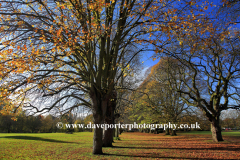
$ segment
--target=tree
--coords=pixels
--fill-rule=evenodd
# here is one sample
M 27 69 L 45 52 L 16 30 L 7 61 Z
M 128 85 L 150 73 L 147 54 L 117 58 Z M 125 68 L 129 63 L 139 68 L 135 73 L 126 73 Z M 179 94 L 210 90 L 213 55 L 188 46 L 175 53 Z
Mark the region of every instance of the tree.
M 83 121 L 83 119 L 79 119 L 81 118 L 77 119 L 74 123 L 75 124 L 84 124 Z M 80 132 L 84 131 L 84 128 L 75 128 L 74 131 L 76 132 Z
M 239 15 L 240 9 L 239 11 L 240 1 L 238 0 L 222 0 L 222 4 L 221 2 L 218 12 L 218 16 L 219 14 L 220 18 L 225 19 L 223 20 L 227 23 L 233 24 L 236 23 L 240 23 L 239 18 L 240 18 Z
M 92 125 L 93 123 L 93 115 L 91 114 L 87 116 L 84 118 L 84 125 L 86 126 L 91 123 Z M 88 129 L 92 132 L 92 128 Z
M 40 129 L 42 125 L 41 122 L 43 117 L 41 115 L 37 116 L 33 116 L 31 115 L 27 117 L 27 119 L 26 123 L 27 127 L 31 132 L 32 133 L 38 132 Z
M 136 43 L 147 42 L 154 44 L 160 40 L 155 41 L 150 38 L 153 32 L 159 32 L 173 29 L 177 25 L 173 22 L 177 17 L 175 13 L 177 10 L 173 8 L 172 1 L 157 1 L 149 0 L 145 1 L 127 0 L 97 0 L 99 1 L 82 0 L 78 1 L 74 0 L 61 1 L 49 0 L 43 0 L 11 1 L 6 1 L 1 1 L 0 11 L 1 23 L 0 33 L 1 41 L 1 57 L 0 74 L 1 80 L 5 83 L 1 83 L 1 94 L 3 99 L 7 99 L 10 103 L 4 108 L 3 113 L 18 113 L 19 109 L 23 107 L 36 112 L 47 112 L 57 107 L 61 107 L 62 112 L 66 113 L 76 107 L 81 106 L 88 106 L 92 108 L 94 120 L 94 124 L 103 124 L 107 109 L 107 105 L 110 100 L 115 85 L 123 73 L 121 70 L 125 68 L 132 59 L 127 62 L 123 63 L 122 59 L 124 56 L 126 47 L 131 47 L 138 48 L 136 52 L 132 54 L 132 58 L 138 54 L 146 50 L 146 45 L 139 45 Z M 102 154 L 102 129 L 97 127 L 94 131 L 93 144 L 93 154 Z M 115 73 L 120 72 L 119 76 Z
M 197 25 L 192 27 L 192 32 L 191 36 L 185 34 L 185 36 L 179 35 L 178 37 L 181 43 L 176 42 L 175 47 L 167 51 L 168 53 L 182 64 L 174 68 L 173 72 L 179 72 L 176 74 L 169 74 L 169 83 L 174 85 L 175 90 L 179 93 L 184 101 L 189 105 L 199 107 L 207 117 L 211 124 L 212 137 L 214 142 L 222 141 L 221 128 L 219 124 L 221 111 L 231 108 L 239 108 L 239 88 L 236 83 L 239 81 L 240 66 L 239 59 L 239 40 L 237 35 L 230 33 L 232 31 L 221 30 L 221 24 L 220 27 L 214 27 L 214 23 L 210 24 L 206 23 L 203 25 L 212 25 L 211 30 L 204 34 L 200 34 L 203 28 L 199 27 L 197 30 Z M 178 80 L 186 87 L 183 88 L 177 84 Z M 178 77 L 174 76 L 178 75 Z
M 138 110 L 134 109 L 133 117 L 140 116 L 139 118 L 144 118 L 146 124 L 146 120 L 149 119 L 148 123 L 166 123 L 170 122 L 175 124 L 179 122 L 184 112 L 188 112 L 189 106 L 187 106 L 185 102 L 181 99 L 179 94 L 173 90 L 173 86 L 169 86 L 168 77 L 169 68 L 168 63 L 178 63 L 176 60 L 166 57 L 162 57 L 160 61 L 155 65 L 151 69 L 151 71 L 142 84 L 138 88 L 140 92 L 136 94 L 137 98 L 136 103 L 133 107 L 138 107 Z M 176 131 L 172 129 L 172 135 L 176 135 Z M 167 128 L 166 133 L 169 135 L 168 130 Z
M 240 126 L 238 122 L 239 122 L 239 112 L 238 112 L 235 110 L 228 110 L 224 111 L 221 115 L 222 125 L 221 123 L 222 128 L 229 128 L 236 129 L 240 127 L 238 126 Z
M 23 110 L 22 113 L 17 116 L 17 120 L 15 124 L 16 125 L 15 128 L 15 132 L 22 133 L 27 131 L 27 125 L 26 127 L 27 121 L 27 117 L 25 112 Z
M 134 76 L 139 69 L 139 67 L 143 64 L 141 63 L 140 62 L 140 55 L 136 55 L 133 59 L 131 54 L 136 53 L 136 49 L 134 48 L 129 47 L 124 51 L 128 53 L 122 58 L 122 65 L 128 62 L 132 59 L 131 61 L 123 71 L 122 75 L 120 71 L 116 74 L 121 74 L 119 80 L 115 86 L 115 88 L 111 96 L 111 100 L 108 104 L 105 120 L 105 123 L 111 125 L 111 124 L 115 124 L 120 122 L 119 120 L 120 114 L 123 111 L 126 104 L 126 99 L 123 98 L 128 95 L 134 87 L 136 82 L 137 82 L 135 77 L 134 79 Z M 115 137 L 119 135 L 114 133 L 120 133 L 120 128 L 116 127 L 118 128 L 112 129 L 114 128 L 107 128 L 107 130 L 104 130 L 103 141 L 103 146 L 106 147 L 111 147 L 112 145 L 113 140 L 113 136 Z M 124 66 L 120 67 L 124 68 Z
M 178 123 L 183 116 L 183 113 L 189 112 L 189 106 L 180 98 L 180 94 L 173 89 L 174 85 L 169 83 L 168 79 L 168 75 L 170 72 L 169 67 L 169 63 L 176 65 L 173 63 L 178 63 L 177 61 L 171 58 L 167 57 L 162 57 L 158 64 L 153 67 L 152 70 L 151 74 L 151 78 L 154 83 L 154 85 L 152 85 L 152 90 L 154 91 L 153 95 L 155 96 L 155 101 L 157 102 L 158 106 L 162 112 L 162 117 L 160 117 L 166 121 L 163 123 L 171 122 L 175 124 Z M 182 88 L 183 88 L 183 86 L 180 81 L 176 84 Z M 176 135 L 176 130 L 172 130 L 172 135 Z M 174 74 L 173 72 L 170 74 Z M 173 67 L 175 66 L 170 66 Z
M 9 115 L 5 115 L 0 117 L 1 119 L 0 127 L 3 132 L 7 132 L 8 133 L 12 132 L 12 129 L 14 121 L 10 118 L 13 118 Z
M 52 133 L 55 127 L 56 127 L 56 123 L 54 123 L 53 116 L 51 115 L 47 115 L 47 116 L 42 118 L 41 121 L 41 127 L 40 131 L 44 133 Z
M 0 132 L 6 132 L 8 133 L 13 132 L 22 133 L 27 131 L 26 120 L 26 115 L 24 111 L 22 111 L 17 117 L 13 118 L 13 116 L 9 115 L 4 115 L 0 114 Z M 1 109 L 4 106 L 0 106 L 0 111 Z M 17 122 L 16 120 L 17 118 Z
M 75 120 L 73 114 L 70 112 L 69 112 L 66 114 L 61 115 L 61 119 L 60 117 L 62 123 L 65 124 L 74 124 Z M 74 131 L 74 127 L 70 125 L 71 126 L 63 125 L 63 128 L 62 126 L 61 131 L 67 133 L 71 133 L 71 135 Z
M 114 124 L 114 112 L 116 107 L 117 93 L 116 91 L 113 91 L 109 101 L 108 101 L 107 105 L 107 109 L 106 113 L 105 120 L 104 120 L 106 124 Z M 103 142 L 103 146 L 106 147 L 110 147 L 112 146 L 113 138 L 113 132 L 114 128 L 108 128 L 106 131 L 104 128 Z

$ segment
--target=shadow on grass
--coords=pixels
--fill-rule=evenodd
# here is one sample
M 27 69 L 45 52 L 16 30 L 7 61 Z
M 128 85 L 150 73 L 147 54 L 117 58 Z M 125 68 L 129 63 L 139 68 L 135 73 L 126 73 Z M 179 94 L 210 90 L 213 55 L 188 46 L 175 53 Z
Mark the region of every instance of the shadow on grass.
M 192 158 L 184 157 L 176 157 L 166 156 L 162 156 L 158 154 L 149 153 L 148 155 L 130 155 L 114 154 L 105 154 L 105 153 L 101 155 L 105 156 L 109 156 L 109 158 L 112 156 L 128 157 L 132 157 L 145 158 L 162 158 L 166 159 L 164 158 L 171 159 L 198 159 L 200 158 L 196 158 L 190 157 Z M 216 160 L 217 159 L 209 158 L 203 158 L 206 159 Z
M 6 136 L 4 137 L 0 137 L 1 138 L 16 139 L 28 140 L 43 141 L 48 142 L 63 143 L 71 143 L 80 144 L 76 142 L 72 142 L 57 140 L 44 138 L 29 136 Z
M 187 148 L 171 147 L 167 148 L 161 147 L 132 147 L 116 146 L 111 147 L 114 148 L 121 148 L 136 149 L 169 149 L 184 150 L 204 150 L 202 151 L 207 150 L 219 150 L 224 151 L 222 150 L 229 151 L 239 151 L 239 148 L 231 148 L 231 146 L 225 147 L 219 147 L 203 148 Z

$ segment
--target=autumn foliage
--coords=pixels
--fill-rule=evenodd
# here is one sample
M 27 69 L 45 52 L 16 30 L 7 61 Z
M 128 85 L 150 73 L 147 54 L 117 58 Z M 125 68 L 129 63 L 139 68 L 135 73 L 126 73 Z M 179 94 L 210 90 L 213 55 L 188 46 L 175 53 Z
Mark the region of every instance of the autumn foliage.
M 210 39 L 203 40 L 205 35 L 214 33 L 215 29 L 211 19 L 202 14 L 207 10 L 210 3 L 203 3 L 200 7 L 196 1 L 190 0 L 182 2 L 171 0 L 99 0 L 95 1 L 89 0 L 68 0 L 64 1 L 48 0 L 42 0 L 10 1 L 7 0 L 0 3 L 0 47 L 0 82 L 0 103 L 4 106 L 0 113 L 5 114 L 18 115 L 23 108 L 31 113 L 47 112 L 56 109 L 63 113 L 68 113 L 75 108 L 81 106 L 86 106 L 92 109 L 93 115 L 94 123 L 102 124 L 105 118 L 108 105 L 117 84 L 122 75 L 126 76 L 124 72 L 135 57 L 139 54 L 150 50 L 161 54 L 169 51 L 169 43 L 173 44 L 171 40 L 176 40 L 180 46 L 185 44 L 186 39 L 193 44 L 189 51 L 190 52 L 202 47 L 206 44 L 210 44 Z M 102 130 L 97 128 L 94 132 L 94 139 L 93 154 L 102 154 Z M 229 31 L 224 31 L 219 34 L 220 41 L 228 34 L 229 36 Z M 198 32 L 202 34 L 201 40 L 195 36 L 191 36 Z M 123 61 L 127 55 L 129 61 Z

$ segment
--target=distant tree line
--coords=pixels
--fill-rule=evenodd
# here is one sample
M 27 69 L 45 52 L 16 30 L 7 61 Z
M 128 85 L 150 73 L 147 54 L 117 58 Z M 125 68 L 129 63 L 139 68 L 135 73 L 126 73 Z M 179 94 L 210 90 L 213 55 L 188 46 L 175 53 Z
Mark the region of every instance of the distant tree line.
M 56 117 L 52 115 L 43 116 L 41 115 L 35 116 L 29 115 L 29 116 L 24 113 L 26 112 L 21 112 L 23 113 L 18 116 L 16 121 L 12 120 L 12 116 L 8 115 L 1 115 L 0 113 L 0 133 L 43 133 L 64 132 L 72 132 L 91 131 L 90 129 L 70 128 L 66 128 L 63 124 L 63 128 L 59 129 L 56 125 L 58 122 L 62 122 L 64 124 L 68 123 L 71 124 L 83 124 L 87 125 L 90 122 L 92 122 L 92 115 L 89 115 L 83 118 L 75 117 L 71 114 L 65 115 L 60 117 Z
M 230 110 L 223 112 L 221 116 L 221 120 L 222 119 L 220 123 L 222 128 L 226 130 L 240 130 L 240 112 L 238 111 L 233 110 Z

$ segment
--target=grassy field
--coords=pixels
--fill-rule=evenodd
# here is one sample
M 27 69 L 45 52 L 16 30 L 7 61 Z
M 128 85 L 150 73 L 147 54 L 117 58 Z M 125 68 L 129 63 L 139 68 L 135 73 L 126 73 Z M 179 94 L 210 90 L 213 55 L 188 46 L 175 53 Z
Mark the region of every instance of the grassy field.
M 49 133 L 27 134 L 0 134 L 0 159 L 30 159 L 28 160 L 37 159 L 111 159 L 154 159 L 152 158 L 161 159 L 240 159 L 240 132 L 223 132 L 224 142 L 216 143 L 212 142 L 210 132 L 196 132 L 178 133 L 178 136 L 170 137 L 172 136 L 164 136 L 164 134 L 157 134 L 139 133 L 135 132 L 131 133 L 124 133 L 120 136 L 121 140 L 116 140 L 113 147 L 103 148 L 104 155 L 92 155 L 92 141 L 93 133 L 87 132 L 81 132 L 79 133 L 70 134 L 60 133 Z

